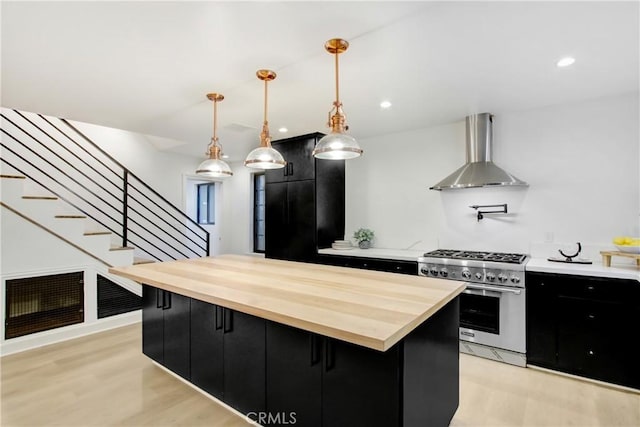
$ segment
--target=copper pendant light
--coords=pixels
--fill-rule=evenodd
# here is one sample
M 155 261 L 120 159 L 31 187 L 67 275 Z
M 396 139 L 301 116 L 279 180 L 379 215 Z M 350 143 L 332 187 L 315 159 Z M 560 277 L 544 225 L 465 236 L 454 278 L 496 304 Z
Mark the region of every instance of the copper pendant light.
M 233 174 L 228 164 L 221 159 L 221 147 L 218 143 L 217 130 L 217 103 L 222 101 L 225 97 L 221 94 L 215 93 L 210 93 L 206 95 L 209 100 L 213 102 L 213 135 L 208 146 L 208 152 L 209 158 L 201 163 L 197 169 L 196 174 L 207 177 L 226 178 L 233 175 Z
M 346 133 L 348 127 L 346 124 L 346 118 L 342 109 L 342 104 L 339 97 L 339 69 L 338 56 L 347 50 L 349 43 L 345 40 L 337 38 L 329 40 L 325 44 L 325 50 L 331 54 L 335 54 L 335 69 L 336 99 L 333 104 L 333 108 L 329 113 L 329 121 L 328 126 L 332 129 L 330 133 L 319 140 L 313 152 L 314 157 L 322 159 L 331 159 L 338 160 L 354 158 L 360 156 L 363 152 L 354 138 Z
M 244 162 L 245 166 L 256 169 L 274 169 L 283 168 L 286 163 L 281 154 L 271 146 L 271 137 L 270 137 L 267 117 L 268 95 L 267 87 L 269 81 L 276 79 L 276 73 L 270 70 L 261 69 L 256 72 L 257 77 L 264 82 L 264 117 L 262 129 L 260 136 L 260 146 L 249 153 Z

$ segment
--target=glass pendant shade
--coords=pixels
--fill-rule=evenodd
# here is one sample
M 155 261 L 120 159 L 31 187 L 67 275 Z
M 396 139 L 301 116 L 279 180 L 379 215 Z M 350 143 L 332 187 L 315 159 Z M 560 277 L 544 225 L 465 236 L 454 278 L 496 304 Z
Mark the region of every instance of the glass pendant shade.
M 256 73 L 257 77 L 264 82 L 264 117 L 262 130 L 260 134 L 260 146 L 249 153 L 244 162 L 245 166 L 255 169 L 274 169 L 283 168 L 286 164 L 286 162 L 281 154 L 271 146 L 271 136 L 270 138 L 267 116 L 267 104 L 268 97 L 267 86 L 268 82 L 276 79 L 276 73 L 270 70 L 258 70 Z
M 223 95 L 215 93 L 207 94 L 207 98 L 212 101 L 214 105 L 213 114 L 213 136 L 209 145 L 208 153 L 209 157 L 199 165 L 196 171 L 196 174 L 201 176 L 217 178 L 226 178 L 231 176 L 234 174 L 228 164 L 221 159 L 222 150 L 218 143 L 217 130 L 217 103 L 224 99 Z
M 316 158 L 323 159 L 338 160 L 355 158 L 361 155 L 362 151 L 357 142 L 353 137 L 345 133 L 336 132 L 332 132 L 319 140 L 313 152 Z
M 247 167 L 259 169 L 276 169 L 284 167 L 286 163 L 282 155 L 276 150 L 271 147 L 258 147 L 250 152 L 245 160 L 245 164 Z
M 313 151 L 313 156 L 320 159 L 338 160 L 351 159 L 360 156 L 363 152 L 355 139 L 346 133 L 348 126 L 346 126 L 346 117 L 342 109 L 342 104 L 339 98 L 338 55 L 346 51 L 349 45 L 348 42 L 342 39 L 331 39 L 325 43 L 325 50 L 330 53 L 335 55 L 335 69 L 336 99 L 333 104 L 333 108 L 329 113 L 329 125 L 332 129 L 331 133 L 325 136 L 319 140 Z
M 196 174 L 203 176 L 218 178 L 225 178 L 233 175 L 233 174 L 228 164 L 222 160 L 210 158 L 202 162 L 198 167 L 196 171 Z

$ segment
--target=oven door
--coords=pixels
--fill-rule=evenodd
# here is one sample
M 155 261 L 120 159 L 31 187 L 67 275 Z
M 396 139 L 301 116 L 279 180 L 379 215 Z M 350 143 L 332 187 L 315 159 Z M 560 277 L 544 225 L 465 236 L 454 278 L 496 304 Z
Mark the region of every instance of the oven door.
M 466 283 L 466 288 L 460 297 L 460 329 L 459 336 L 462 340 L 522 353 L 526 353 L 525 305 L 526 299 L 526 292 L 524 288 L 520 288 L 496 286 L 490 286 L 474 283 Z

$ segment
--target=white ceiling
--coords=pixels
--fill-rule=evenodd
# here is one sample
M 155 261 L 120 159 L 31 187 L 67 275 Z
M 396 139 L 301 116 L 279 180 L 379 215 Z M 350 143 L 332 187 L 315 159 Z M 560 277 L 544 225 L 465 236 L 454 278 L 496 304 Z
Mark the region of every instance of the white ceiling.
M 161 148 L 193 155 L 203 155 L 212 133 L 212 106 L 204 94 L 218 91 L 226 96 L 218 108 L 219 138 L 231 161 L 240 161 L 257 142 L 263 114 L 263 83 L 255 77 L 255 70 L 268 67 L 279 75 L 269 86 L 269 120 L 273 139 L 326 130 L 325 123 L 334 98 L 334 58 L 323 50 L 324 41 L 337 36 L 349 40 L 350 48 L 340 58 L 340 92 L 352 136 L 362 138 L 456 121 L 471 113 L 490 112 L 497 114 L 639 90 L 639 1 L 619 2 L 131 2 L 2 2 L 2 106 L 145 133 Z M 555 67 L 556 60 L 568 55 L 576 57 L 576 64 L 564 70 Z M 378 107 L 383 99 L 394 103 L 388 111 Z M 277 131 L 282 125 L 290 130 L 285 136 Z

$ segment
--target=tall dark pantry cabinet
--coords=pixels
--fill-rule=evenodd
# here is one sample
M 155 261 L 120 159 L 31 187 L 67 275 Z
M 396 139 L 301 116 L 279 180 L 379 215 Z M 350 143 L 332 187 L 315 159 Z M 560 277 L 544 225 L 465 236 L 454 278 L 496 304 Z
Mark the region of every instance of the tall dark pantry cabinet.
M 272 142 L 272 146 L 281 153 L 288 163 L 283 169 L 267 170 L 265 174 L 265 257 L 295 261 L 315 262 L 317 258 L 317 249 L 329 247 L 336 240 L 344 238 L 345 218 L 345 160 L 320 160 L 313 157 L 312 152 L 318 140 L 324 135 L 320 133 L 315 133 Z

